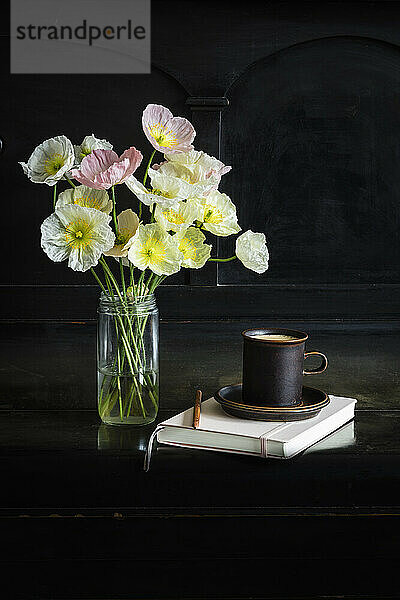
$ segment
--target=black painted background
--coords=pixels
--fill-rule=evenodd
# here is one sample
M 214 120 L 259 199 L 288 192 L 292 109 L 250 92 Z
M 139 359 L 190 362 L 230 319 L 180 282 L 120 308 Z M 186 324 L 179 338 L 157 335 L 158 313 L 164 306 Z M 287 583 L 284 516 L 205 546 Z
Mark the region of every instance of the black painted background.
M 230 109 L 224 113 L 222 132 L 224 158 L 235 166 L 229 186 L 239 205 L 243 228 L 261 228 L 267 235 L 271 249 L 271 268 L 262 278 L 263 283 L 399 283 L 400 233 L 399 227 L 400 155 L 400 51 L 398 47 L 370 39 L 338 36 L 296 44 L 257 62 L 242 74 L 229 89 Z M 221 283 L 256 282 L 258 277 L 229 263 L 221 272 Z M 229 240 L 221 245 L 223 249 L 231 246 Z
M 399 2 L 252 2 L 236 6 L 230 2 L 152 1 L 152 75 L 83 76 L 79 75 L 37 76 L 9 75 L 7 61 L 3 61 L 0 132 L 5 147 L 1 155 L 2 239 L 5 250 L 0 276 L 3 318 L 20 319 L 66 318 L 66 313 L 82 319 L 95 318 L 91 275 L 71 272 L 65 265 L 51 263 L 40 249 L 39 226 L 51 210 L 51 188 L 28 182 L 16 161 L 26 160 L 34 147 L 47 137 L 63 133 L 77 143 L 89 132 L 111 140 L 119 152 L 133 144 L 148 154 L 150 149 L 140 128 L 140 115 L 147 102 L 165 103 L 174 113 L 189 116 L 197 127 L 197 146 L 233 165 L 233 171 L 224 177 L 221 189 L 228 192 L 237 205 L 242 228 L 266 232 L 272 263 L 266 275 L 257 276 L 237 263 L 210 265 L 202 272 L 178 274 L 158 293 L 164 317 L 190 317 L 199 311 L 190 286 L 207 286 L 201 296 L 209 304 L 209 315 L 219 317 L 278 314 L 324 315 L 330 302 L 334 316 L 391 318 L 398 315 L 399 281 L 400 159 L 400 31 L 397 24 L 400 13 Z M 214 247 L 222 257 L 233 252 L 233 239 L 227 238 Z M 119 207 L 125 208 L 135 201 L 128 190 L 120 186 Z M 8 57 L 7 18 L 3 20 L 2 55 Z M 208 98 L 200 111 L 193 98 Z M 226 285 L 222 300 L 216 284 Z M 74 286 L 84 286 L 78 294 Z
M 0 134 L 5 146 L 0 158 L 2 262 L 0 272 L 0 480 L 5 482 L 0 509 L 4 547 L 2 589 L 13 588 L 7 597 L 30 598 L 266 598 L 398 598 L 395 570 L 399 536 L 398 483 L 399 330 L 400 92 L 400 2 L 287 2 L 207 0 L 152 0 L 153 72 L 147 76 L 10 76 L 8 72 L 8 15 L 0 20 L 1 65 Z M 89 278 L 49 261 L 39 247 L 39 226 L 50 211 L 52 189 L 28 182 L 18 165 L 46 137 L 64 133 L 77 143 L 90 132 L 111 140 L 120 151 L 132 144 L 149 152 L 140 127 L 140 115 L 147 102 L 159 102 L 192 119 L 197 131 L 197 146 L 233 165 L 222 186 L 236 202 L 242 227 L 266 232 L 271 255 L 271 269 L 261 278 L 232 263 L 177 276 L 157 291 L 161 317 L 161 404 L 163 417 L 191 405 L 196 387 L 207 397 L 220 387 L 241 379 L 241 330 L 254 325 L 285 325 L 310 332 L 309 349 L 327 352 L 331 368 L 310 383 L 328 392 L 357 397 L 356 444 L 336 451 L 313 452 L 292 461 L 258 462 L 252 458 L 166 449 L 154 457 L 150 474 L 140 472 L 147 432 L 108 432 L 95 416 L 95 322 L 98 291 Z M 222 257 L 232 251 L 232 240 L 226 238 L 216 249 Z M 131 195 L 122 187 L 118 206 L 127 207 Z

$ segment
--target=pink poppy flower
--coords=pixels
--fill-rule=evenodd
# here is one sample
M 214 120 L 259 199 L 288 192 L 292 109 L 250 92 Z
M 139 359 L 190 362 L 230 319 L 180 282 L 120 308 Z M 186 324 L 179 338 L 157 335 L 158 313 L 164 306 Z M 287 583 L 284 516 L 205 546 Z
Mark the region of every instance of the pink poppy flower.
M 191 123 L 186 119 L 182 117 L 174 117 L 168 109 L 160 105 L 154 104 L 149 104 L 143 112 L 142 121 L 143 130 L 147 138 L 156 150 L 165 153 L 187 152 L 193 148 L 192 143 L 196 134 L 195 130 Z
M 120 157 L 112 150 L 106 149 L 98 149 L 94 150 L 82 160 L 79 169 L 73 169 L 70 174 L 82 184 L 94 189 L 107 189 L 116 184 L 123 183 L 128 177 L 134 173 L 141 163 L 143 157 L 140 151 L 133 147 L 129 147 Z

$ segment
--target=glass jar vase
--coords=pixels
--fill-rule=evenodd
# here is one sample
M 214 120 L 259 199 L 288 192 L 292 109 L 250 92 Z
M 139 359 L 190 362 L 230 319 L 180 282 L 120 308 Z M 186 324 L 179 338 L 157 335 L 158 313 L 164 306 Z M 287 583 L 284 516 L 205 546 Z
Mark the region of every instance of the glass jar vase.
M 102 292 L 98 310 L 97 347 L 97 363 L 98 409 L 101 420 L 108 425 L 143 425 L 153 422 L 157 416 L 159 403 L 159 319 L 154 294 L 133 298 L 116 295 L 111 296 Z

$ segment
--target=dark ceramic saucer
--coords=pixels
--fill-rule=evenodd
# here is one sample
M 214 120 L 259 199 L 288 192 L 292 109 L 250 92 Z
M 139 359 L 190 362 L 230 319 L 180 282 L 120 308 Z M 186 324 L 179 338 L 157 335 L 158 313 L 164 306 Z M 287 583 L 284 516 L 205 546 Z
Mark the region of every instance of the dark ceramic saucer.
M 302 389 L 302 398 L 300 403 L 292 407 L 277 407 L 255 406 L 246 405 L 242 403 L 242 384 L 236 384 L 223 387 L 215 393 L 214 398 L 221 405 L 225 412 L 232 416 L 246 419 L 266 421 L 298 421 L 308 419 L 317 415 L 323 407 L 327 406 L 330 401 L 328 395 L 320 390 L 304 386 Z

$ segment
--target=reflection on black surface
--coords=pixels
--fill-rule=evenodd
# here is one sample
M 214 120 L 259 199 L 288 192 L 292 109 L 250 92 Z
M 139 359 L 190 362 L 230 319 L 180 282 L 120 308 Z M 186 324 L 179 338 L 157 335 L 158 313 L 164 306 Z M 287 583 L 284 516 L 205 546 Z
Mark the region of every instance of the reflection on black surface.
M 147 442 L 149 435 L 149 428 L 136 428 L 128 426 L 110 426 L 103 423 L 98 427 L 97 444 L 98 450 L 110 450 L 145 451 L 147 446 Z
M 354 420 L 351 421 L 313 445 L 304 452 L 307 453 L 329 451 L 345 448 L 356 444 L 356 440 Z

